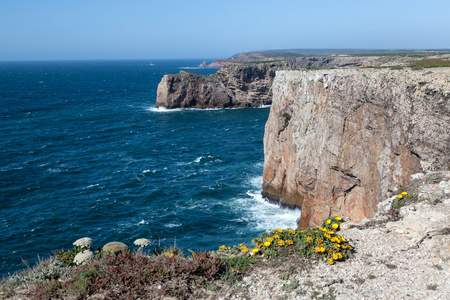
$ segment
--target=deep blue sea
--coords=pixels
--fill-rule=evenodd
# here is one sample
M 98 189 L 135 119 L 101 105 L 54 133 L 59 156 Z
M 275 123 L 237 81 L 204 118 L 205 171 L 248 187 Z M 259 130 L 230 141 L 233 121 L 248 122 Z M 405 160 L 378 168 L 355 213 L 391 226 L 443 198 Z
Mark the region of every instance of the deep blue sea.
M 212 74 L 215 70 L 195 70 L 202 60 L 148 60 L 134 61 L 0 62 L 0 277 L 24 268 L 23 259 L 32 265 L 39 257 L 47 257 L 57 249 L 71 249 L 76 239 L 87 236 L 92 238 L 96 248 L 112 241 L 121 241 L 132 247 L 135 239 L 143 237 L 151 240 L 154 245 L 180 247 L 185 250 L 215 250 L 222 244 L 231 245 L 249 241 L 264 231 L 279 227 L 295 227 L 301 211 L 284 209 L 264 201 L 260 195 L 262 182 L 264 126 L 269 114 L 270 107 L 254 108 L 203 110 L 187 109 L 163 110 L 155 109 L 157 85 L 164 74 L 176 73 L 185 68 L 204 74 Z

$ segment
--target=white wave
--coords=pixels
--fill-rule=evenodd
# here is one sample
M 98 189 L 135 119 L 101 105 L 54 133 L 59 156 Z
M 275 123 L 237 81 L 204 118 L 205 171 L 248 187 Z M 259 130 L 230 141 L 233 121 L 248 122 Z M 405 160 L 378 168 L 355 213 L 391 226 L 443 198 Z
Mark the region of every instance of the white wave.
M 162 107 L 157 107 L 159 108 L 154 107 L 150 107 L 145 110 L 147 110 L 153 112 L 165 113 L 169 113 L 181 111 L 184 110 L 181 108 L 169 109 Z
M 277 204 L 274 204 L 264 200 L 260 192 L 254 193 L 250 192 L 246 192 L 251 198 L 244 207 L 247 213 L 254 219 L 256 219 L 256 229 L 268 231 L 273 229 L 280 228 L 284 229 L 297 227 L 297 221 L 301 214 L 301 209 L 294 209 L 284 208 Z
M 139 226 L 140 225 L 144 225 L 149 224 L 149 222 L 144 220 L 143 218 L 137 225 Z
M 60 173 L 61 171 L 61 169 L 57 168 L 51 168 L 47 169 L 48 172 L 53 173 Z
M 262 181 L 262 176 L 257 176 L 247 179 L 251 189 L 246 193 L 249 197 L 238 198 L 234 200 L 235 208 L 241 211 L 243 221 L 244 219 L 252 222 L 252 228 L 261 231 L 269 231 L 278 228 L 284 229 L 297 227 L 297 221 L 301 214 L 301 209 L 291 209 L 283 207 L 277 204 L 271 203 L 262 198 L 261 191 Z
M 249 181 L 252 187 L 259 189 L 261 188 L 263 180 L 263 176 L 259 176 L 251 178 L 250 177 Z
M 201 156 L 199 157 L 197 157 L 194 161 L 195 163 L 199 163 L 202 159 L 204 157 Z
M 90 188 L 99 186 L 99 184 L 92 184 L 94 185 L 90 185 L 85 188 L 88 189 Z
M 182 226 L 182 224 L 178 223 L 168 223 L 170 224 L 165 224 L 164 227 L 171 228 Z
M 157 108 L 153 106 L 150 107 L 146 108 L 144 108 L 148 111 L 160 113 L 168 113 L 184 111 L 220 111 L 225 110 L 244 109 L 248 109 L 249 107 L 235 107 L 220 108 L 216 107 L 200 108 L 178 108 L 168 109 L 163 107 L 159 107 Z M 272 106 L 270 105 L 260 105 L 262 106 L 255 107 L 251 107 L 249 108 L 256 108 L 254 109 L 261 108 L 266 108 Z
M 197 67 L 178 67 L 178 69 L 201 69 L 203 68 Z
M 267 104 L 269 105 L 262 105 L 255 108 L 270 108 L 271 106 L 271 104 Z

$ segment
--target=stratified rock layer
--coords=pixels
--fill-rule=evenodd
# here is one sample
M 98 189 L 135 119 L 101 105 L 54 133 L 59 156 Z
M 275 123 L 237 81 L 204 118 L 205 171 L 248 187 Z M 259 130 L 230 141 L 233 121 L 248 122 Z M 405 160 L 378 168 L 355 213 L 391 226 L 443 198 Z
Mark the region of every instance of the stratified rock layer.
M 318 225 L 327 216 L 336 214 L 347 216 L 352 219 L 373 217 L 379 200 L 388 197 L 390 191 L 409 183 L 412 174 L 424 171 L 445 170 L 449 167 L 450 137 L 450 68 L 427 70 L 345 69 L 307 71 L 277 71 L 273 86 L 273 101 L 264 136 L 264 150 L 265 156 L 263 182 L 263 194 L 273 199 L 280 199 L 286 205 L 302 207 L 300 226 Z

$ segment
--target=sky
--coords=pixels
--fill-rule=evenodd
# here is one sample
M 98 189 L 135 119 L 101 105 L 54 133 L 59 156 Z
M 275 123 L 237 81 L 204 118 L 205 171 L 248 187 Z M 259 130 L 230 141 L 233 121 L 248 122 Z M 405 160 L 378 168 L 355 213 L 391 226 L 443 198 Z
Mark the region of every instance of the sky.
M 278 49 L 450 49 L 450 0 L 388 0 L 378 0 L 302 1 L 230 0 L 226 1 L 174 0 L 129 0 L 125 1 L 111 0 L 0 0 L 0 60 L 74 60 L 97 59 L 131 59 L 226 58 L 240 52 Z

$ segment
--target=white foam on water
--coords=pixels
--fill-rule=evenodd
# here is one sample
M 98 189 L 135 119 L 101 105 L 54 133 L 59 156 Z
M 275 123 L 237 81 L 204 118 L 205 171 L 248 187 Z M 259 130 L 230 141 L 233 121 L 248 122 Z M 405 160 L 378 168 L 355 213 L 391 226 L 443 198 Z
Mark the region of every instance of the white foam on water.
M 201 108 L 178 108 L 168 109 L 163 107 L 159 107 L 157 108 L 153 106 L 145 108 L 145 110 L 157 113 L 170 113 L 184 111 L 220 111 L 225 110 L 244 109 L 248 109 L 249 107 L 234 107 L 219 108 L 215 107 Z M 250 108 L 254 108 L 258 109 L 259 108 L 266 108 L 272 106 L 270 105 L 260 105 L 262 106 L 254 107 L 250 107 Z
M 195 163 L 199 163 L 202 159 L 204 157 L 201 156 L 199 157 L 197 157 L 194 161 Z
M 144 225 L 149 224 L 149 222 L 144 220 L 143 218 L 137 225 L 139 226 L 140 225 Z
M 165 224 L 164 227 L 171 228 L 182 226 L 182 224 L 178 223 L 168 223 L 170 224 Z
M 262 188 L 262 176 L 257 176 L 249 179 L 250 190 L 245 193 L 249 196 L 247 197 L 235 199 L 236 203 L 236 209 L 242 210 L 243 217 L 247 220 L 254 222 L 253 228 L 259 231 L 269 231 L 278 228 L 286 229 L 289 228 L 297 228 L 297 221 L 301 214 L 301 209 L 291 209 L 282 207 L 277 204 L 271 203 L 264 199 L 261 194 Z
M 90 185 L 85 188 L 87 189 L 92 188 L 100 185 L 98 184 L 92 184 L 94 185 Z
M 182 111 L 184 109 L 178 108 L 173 109 L 169 109 L 162 107 L 157 107 L 159 108 L 154 107 L 150 107 L 145 110 L 147 110 L 152 112 L 163 113 L 169 113 Z

